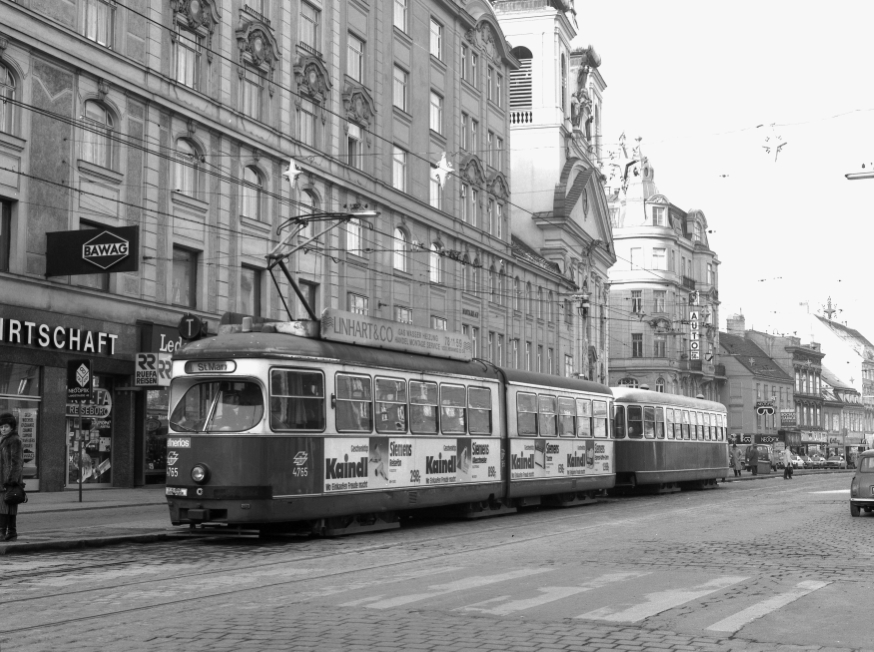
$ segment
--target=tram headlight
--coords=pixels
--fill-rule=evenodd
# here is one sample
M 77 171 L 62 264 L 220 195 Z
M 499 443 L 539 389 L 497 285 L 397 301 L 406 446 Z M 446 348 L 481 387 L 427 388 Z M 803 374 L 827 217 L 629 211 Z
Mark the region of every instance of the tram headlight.
M 207 466 L 203 464 L 197 464 L 192 468 L 191 472 L 191 476 L 194 481 L 199 484 L 203 484 L 208 480 L 209 476 L 209 470 Z

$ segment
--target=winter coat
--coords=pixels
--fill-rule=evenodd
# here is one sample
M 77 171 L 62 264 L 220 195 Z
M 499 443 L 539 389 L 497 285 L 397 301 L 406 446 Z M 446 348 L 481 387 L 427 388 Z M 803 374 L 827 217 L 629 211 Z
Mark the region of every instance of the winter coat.
M 789 448 L 785 448 L 782 453 L 782 457 L 784 465 L 788 467 L 792 466 L 792 454 Z
M 16 431 L 12 431 L 0 440 L 0 486 L 4 486 L 14 484 L 20 484 L 22 481 L 23 451 L 21 440 Z
M 733 453 L 735 462 L 735 468 L 740 470 L 744 470 L 744 455 L 741 449 L 737 448 L 733 449 Z

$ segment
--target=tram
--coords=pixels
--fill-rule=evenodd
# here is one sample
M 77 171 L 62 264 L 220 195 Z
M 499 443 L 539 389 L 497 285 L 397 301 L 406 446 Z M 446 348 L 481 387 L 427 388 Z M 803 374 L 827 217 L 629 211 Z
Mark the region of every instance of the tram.
M 645 488 L 661 492 L 679 491 L 684 488 L 714 488 L 720 478 L 724 481 L 729 472 L 729 453 L 726 433 L 727 419 L 725 406 L 717 402 L 627 387 L 613 387 L 612 391 L 614 399 L 614 428 L 617 487 L 621 489 Z
M 222 325 L 219 335 L 192 342 L 174 354 L 170 401 L 166 492 L 173 525 L 210 524 L 273 531 L 303 531 L 329 536 L 397 527 L 401 518 L 419 511 L 486 516 L 538 504 L 570 505 L 588 502 L 614 484 L 612 424 L 612 396 L 608 387 L 582 380 L 504 369 L 470 356 L 470 341 L 461 336 L 330 309 L 317 321 Z

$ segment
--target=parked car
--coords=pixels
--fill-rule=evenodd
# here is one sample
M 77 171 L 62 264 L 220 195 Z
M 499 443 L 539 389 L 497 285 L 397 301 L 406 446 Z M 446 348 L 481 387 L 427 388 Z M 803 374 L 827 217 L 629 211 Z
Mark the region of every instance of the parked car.
M 813 463 L 810 457 L 804 454 L 800 454 L 795 456 L 800 464 L 801 465 L 796 465 L 796 468 L 804 468 L 808 469 L 813 468 Z
M 847 469 L 847 463 L 843 455 L 835 455 L 830 457 L 826 461 L 826 468 L 839 469 Z
M 862 509 L 869 514 L 874 508 L 874 449 L 861 453 L 858 459 L 857 469 L 851 482 L 850 507 L 851 516 L 858 517 Z
M 826 468 L 826 459 L 822 454 L 815 453 L 809 456 L 812 464 L 812 468 Z

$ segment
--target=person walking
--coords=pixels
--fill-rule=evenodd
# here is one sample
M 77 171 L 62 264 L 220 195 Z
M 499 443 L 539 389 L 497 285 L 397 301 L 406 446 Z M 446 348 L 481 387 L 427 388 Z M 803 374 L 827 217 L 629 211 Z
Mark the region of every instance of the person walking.
M 792 479 L 793 467 L 792 458 L 792 454 L 790 448 L 786 446 L 781 454 L 784 465 L 784 479 Z
M 751 468 L 751 472 L 754 476 L 758 474 L 758 466 L 759 456 L 758 449 L 754 444 L 749 447 L 750 451 L 750 459 L 749 463 Z
M 22 480 L 23 454 L 21 441 L 17 431 L 17 419 L 10 413 L 2 413 L 0 417 L 0 486 L 4 494 L 7 488 L 21 484 Z M 18 505 L 11 505 L 5 502 L 0 493 L 0 537 L 4 541 L 13 541 L 17 539 L 17 517 Z
M 737 477 L 741 476 L 741 472 L 743 467 L 743 455 L 742 451 L 738 448 L 735 442 L 732 447 L 731 454 L 732 459 L 733 463 L 732 465 L 734 469 L 734 475 Z

